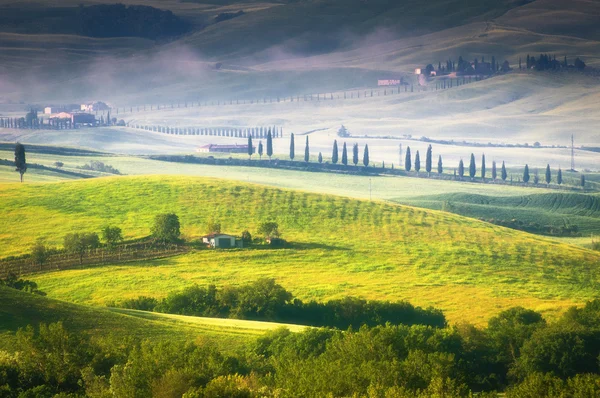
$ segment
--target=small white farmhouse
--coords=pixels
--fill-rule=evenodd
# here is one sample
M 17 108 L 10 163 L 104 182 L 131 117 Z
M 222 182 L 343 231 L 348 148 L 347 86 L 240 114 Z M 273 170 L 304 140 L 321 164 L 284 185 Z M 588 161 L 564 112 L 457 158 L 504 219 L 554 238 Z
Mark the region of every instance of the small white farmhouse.
M 234 236 L 226 234 L 210 234 L 202 237 L 203 242 L 213 248 L 243 248 L 243 241 L 240 239 L 238 239 Z

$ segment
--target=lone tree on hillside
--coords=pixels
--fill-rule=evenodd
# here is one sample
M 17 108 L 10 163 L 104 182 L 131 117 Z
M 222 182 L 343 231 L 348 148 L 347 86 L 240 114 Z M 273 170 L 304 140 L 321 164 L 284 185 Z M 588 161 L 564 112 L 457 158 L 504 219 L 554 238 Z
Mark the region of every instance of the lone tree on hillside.
M 529 168 L 527 164 L 526 163 L 524 170 L 523 178 L 523 182 L 528 183 L 530 179 Z
M 582 174 L 580 178 L 580 186 L 583 188 L 585 188 L 586 183 L 585 179 L 585 175 Z
M 98 235 L 95 233 L 74 233 L 72 234 L 67 234 L 64 238 L 64 248 L 67 252 L 74 253 L 79 255 L 79 261 L 81 265 L 84 257 L 86 250 L 91 250 L 99 247 L 100 244 Z
M 420 170 L 420 155 L 418 149 L 415 156 L 415 171 L 417 172 L 417 176 Z
M 278 224 L 275 222 L 264 222 L 259 225 L 258 229 L 258 233 L 264 237 L 267 241 L 267 239 L 278 238 L 280 235 L 278 228 Z
M 507 171 L 505 166 L 505 162 L 503 160 L 501 170 L 501 179 L 504 181 L 506 181 L 507 177 Z
M 353 163 L 356 167 L 359 161 L 359 150 L 358 145 L 356 142 L 353 147 Z
M 252 137 L 250 134 L 248 137 L 248 152 L 250 161 L 253 153 L 253 148 Z
M 289 155 L 291 160 L 293 161 L 295 156 L 295 140 L 294 133 L 291 133 L 290 140 L 290 150 Z
M 426 171 L 428 174 L 429 177 L 432 169 L 432 147 L 430 144 L 427 149 L 426 156 Z
M 267 136 L 266 149 L 266 153 L 270 161 L 273 154 L 273 153 L 272 134 L 270 128 Z
M 438 162 L 437 171 L 440 176 L 443 172 L 443 164 L 441 155 L 440 154 L 438 158 Z
M 485 154 L 482 155 L 481 173 L 481 177 L 485 182 L 486 174 L 486 163 Z
M 411 153 L 410 146 L 407 146 L 405 157 L 405 170 L 409 172 L 411 171 L 412 165 Z
M 550 184 L 551 180 L 551 170 L 549 164 L 547 164 L 545 175 L 545 180 L 548 186 Z
M 259 141 L 258 150 L 259 157 L 260 161 L 262 159 L 263 151 L 263 146 L 262 141 Z
M 469 169 L 469 175 L 472 181 L 476 174 L 476 167 L 474 154 L 472 153 L 471 155 Z
M 461 180 L 463 179 L 464 175 L 464 163 L 462 159 L 461 158 L 459 164 L 458 169 L 458 173 Z
M 320 165 L 323 161 L 322 153 L 320 152 L 319 151 L 318 158 L 318 163 L 320 163 Z
M 337 164 L 338 160 L 338 147 L 337 140 L 334 140 L 333 146 L 332 157 L 332 162 L 333 164 Z
M 369 163 L 369 153 L 368 144 L 366 144 L 364 150 L 363 159 L 363 163 L 365 167 L 368 167 Z
M 309 138 L 307 135 L 306 140 L 304 155 L 304 161 L 308 163 L 310 159 L 309 142 Z
M 15 147 L 15 165 L 16 169 L 20 174 L 20 181 L 23 182 L 23 176 L 27 169 L 26 159 L 25 152 L 25 148 L 22 144 L 18 143 L 17 143 Z
M 173 243 L 178 241 L 180 236 L 180 224 L 179 219 L 177 215 L 173 213 L 168 213 L 166 214 L 160 214 L 155 217 L 153 226 L 151 230 L 153 238 L 159 242 L 168 243 Z
M 492 164 L 492 180 L 495 181 L 496 181 L 497 177 L 497 166 L 495 161 L 493 161 Z
M 559 169 L 557 173 L 557 183 L 559 186 L 561 185 L 563 181 L 562 176 L 562 171 L 560 167 L 559 168 Z
M 116 246 L 123 241 L 122 230 L 118 227 L 114 227 L 106 226 L 102 231 L 102 238 L 108 248 L 112 249 Z
M 49 258 L 50 254 L 43 241 L 44 240 L 38 239 L 32 249 L 32 257 L 37 265 L 42 269 L 43 265 Z
M 346 143 L 345 141 L 343 145 L 342 156 L 342 160 L 341 160 L 343 165 L 347 166 L 348 162 L 347 147 Z

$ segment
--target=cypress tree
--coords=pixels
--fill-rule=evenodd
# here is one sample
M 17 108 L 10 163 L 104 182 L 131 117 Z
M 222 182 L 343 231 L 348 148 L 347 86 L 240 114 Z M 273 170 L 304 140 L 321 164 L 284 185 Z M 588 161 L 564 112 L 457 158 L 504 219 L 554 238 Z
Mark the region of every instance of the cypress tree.
M 294 135 L 295 134 L 291 133 L 290 138 L 290 151 L 289 155 L 291 160 L 293 161 L 295 156 L 295 142 Z
M 438 160 L 438 165 L 437 170 L 439 175 L 441 175 L 443 172 L 443 167 L 442 158 L 440 154 Z
M 485 154 L 482 155 L 481 173 L 481 177 L 485 182 L 486 174 L 486 165 Z
M 304 160 L 305 162 L 309 162 L 310 157 L 309 146 L 309 138 L 307 135 L 306 139 L 305 150 L 304 156 Z
M 411 152 L 410 148 L 408 145 L 407 148 L 405 156 L 405 169 L 410 172 L 412 167 Z
M 368 167 L 369 163 L 369 153 L 368 144 L 366 144 L 364 150 L 363 159 L 363 163 L 365 167 Z
M 270 128 L 267 136 L 266 149 L 266 153 L 270 161 L 273 154 L 272 135 L 271 129 Z
M 503 161 L 501 169 L 501 179 L 504 181 L 506 181 L 507 177 L 507 173 L 505 165 L 505 162 Z
M 582 174 L 580 180 L 580 184 L 582 188 L 585 188 L 585 175 Z
M 427 149 L 426 156 L 426 172 L 428 173 L 428 177 L 430 175 L 432 168 L 432 147 L 430 144 Z
M 415 170 L 417 173 L 418 174 L 420 170 L 420 157 L 418 149 L 415 156 Z
M 458 169 L 458 173 L 461 181 L 464 176 L 464 163 L 462 159 L 461 159 L 459 163 Z
M 560 186 L 562 183 L 563 182 L 562 177 L 562 171 L 560 167 L 559 168 L 559 169 L 557 173 L 557 184 Z
M 248 153 L 250 160 L 253 153 L 253 151 L 252 136 L 248 136 Z
M 258 149 L 259 159 L 262 159 L 263 151 L 263 146 L 262 141 L 259 141 Z
M 333 164 L 337 164 L 338 160 L 338 147 L 337 140 L 334 140 L 332 155 L 332 162 Z
M 549 164 L 547 164 L 545 175 L 545 180 L 548 185 L 550 184 L 551 180 L 551 170 Z
M 356 142 L 353 147 L 353 163 L 356 167 L 357 166 L 359 159 L 359 150 L 358 145 Z
M 341 160 L 343 165 L 347 166 L 348 162 L 347 148 L 346 143 L 345 141 L 343 145 L 342 156 L 342 160 Z
M 318 158 L 318 162 L 321 164 L 323 161 L 322 153 L 320 152 L 319 151 Z
M 21 144 L 17 142 L 16 146 L 15 147 L 15 165 L 16 169 L 20 174 L 20 181 L 22 184 L 23 180 L 23 176 L 27 169 L 25 150 L 25 147 Z
M 476 167 L 474 154 L 472 153 L 471 155 L 469 169 L 469 175 L 472 181 L 476 174 Z
M 523 182 L 528 183 L 530 179 L 529 169 L 527 164 L 526 163 L 524 170 L 523 178 Z
M 492 164 L 492 177 L 493 181 L 496 181 L 497 177 L 497 166 L 495 161 L 493 161 Z

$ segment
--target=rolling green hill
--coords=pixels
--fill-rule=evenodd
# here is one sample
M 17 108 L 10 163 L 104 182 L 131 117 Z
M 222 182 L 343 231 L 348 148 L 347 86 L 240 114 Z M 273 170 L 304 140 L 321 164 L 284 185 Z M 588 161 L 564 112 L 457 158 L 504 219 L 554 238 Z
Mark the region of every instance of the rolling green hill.
M 50 297 L 79 303 L 103 305 L 110 301 L 142 295 L 161 296 L 194 283 L 241 284 L 262 277 L 272 277 L 299 298 L 324 300 L 352 295 L 372 299 L 405 300 L 422 307 L 432 305 L 443 310 L 452 322 L 466 320 L 480 324 L 504 308 L 521 305 L 553 314 L 595 296 L 598 285 L 598 253 L 450 214 L 393 205 L 263 187 L 249 184 L 188 177 L 123 177 L 50 184 L 6 184 L 0 187 L 3 204 L 0 214 L 5 223 L 4 233 L 0 234 L 0 251 L 6 255 L 27 252 L 37 237 L 44 237 L 50 245 L 59 245 L 65 233 L 76 231 L 98 231 L 103 225 L 119 225 L 129 239 L 148 235 L 154 215 L 164 212 L 175 212 L 181 217 L 185 239 L 193 240 L 202 235 L 209 220 L 220 222 L 224 232 L 239 234 L 246 229 L 255 234 L 258 223 L 271 220 L 278 222 L 284 238 L 290 242 L 290 248 L 274 250 L 259 248 L 228 251 L 198 250 L 180 257 L 121 265 L 38 274 L 32 277 Z

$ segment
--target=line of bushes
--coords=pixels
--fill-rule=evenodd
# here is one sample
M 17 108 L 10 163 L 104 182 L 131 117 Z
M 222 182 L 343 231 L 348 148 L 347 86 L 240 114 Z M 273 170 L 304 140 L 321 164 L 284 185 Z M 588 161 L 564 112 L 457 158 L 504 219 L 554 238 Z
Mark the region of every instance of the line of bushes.
M 345 329 L 349 327 L 358 328 L 364 325 L 373 326 L 387 323 L 412 325 L 419 324 L 435 327 L 443 327 L 447 324 L 442 311 L 431 308 L 424 309 L 414 306 L 407 302 L 369 301 L 358 298 L 348 297 L 323 303 L 314 301 L 304 302 L 297 298 L 272 279 L 263 278 L 249 284 L 238 286 L 225 286 L 219 289 L 214 285 L 203 287 L 195 285 L 178 292 L 173 292 L 161 300 L 151 297 L 142 296 L 117 303 L 111 302 L 109 306 L 182 315 L 242 319 L 291 323 L 313 326 L 323 326 Z

